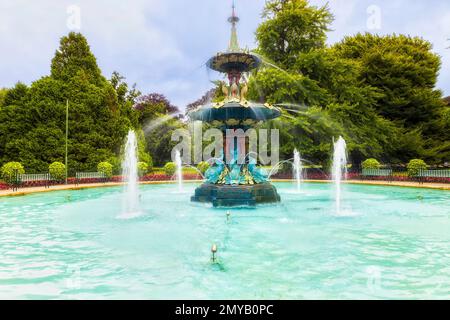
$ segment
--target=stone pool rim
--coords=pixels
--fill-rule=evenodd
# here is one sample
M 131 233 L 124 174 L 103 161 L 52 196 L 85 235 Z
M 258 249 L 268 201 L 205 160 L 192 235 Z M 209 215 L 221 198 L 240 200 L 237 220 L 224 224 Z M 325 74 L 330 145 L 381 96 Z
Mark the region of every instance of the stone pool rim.
M 0 198 L 5 197 L 24 196 L 29 194 L 61 191 L 74 190 L 80 190 L 97 188 L 118 187 L 125 185 L 123 182 L 108 182 L 106 183 L 97 183 L 74 185 L 75 184 L 67 185 L 57 185 L 49 188 L 41 187 L 34 187 L 24 188 L 17 191 L 7 190 L 0 190 Z M 425 183 L 421 184 L 416 182 L 408 182 L 370 181 L 348 180 L 342 183 L 347 184 L 392 187 L 416 188 L 419 189 L 431 189 L 445 191 L 450 191 L 450 184 L 436 183 Z M 139 183 L 145 185 L 176 184 L 176 181 L 168 180 L 166 181 L 145 181 Z M 294 183 L 295 179 L 274 179 L 270 182 L 277 183 Z M 304 183 L 332 183 L 332 180 L 311 180 L 305 179 Z M 202 183 L 204 180 L 187 180 L 183 183 Z

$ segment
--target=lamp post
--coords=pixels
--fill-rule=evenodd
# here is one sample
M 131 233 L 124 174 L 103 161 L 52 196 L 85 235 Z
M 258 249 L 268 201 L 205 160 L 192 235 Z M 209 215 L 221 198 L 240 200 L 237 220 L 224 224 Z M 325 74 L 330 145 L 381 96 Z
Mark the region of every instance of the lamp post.
M 66 128 L 65 147 L 65 183 L 67 186 L 68 178 L 68 118 L 69 112 L 68 114 L 69 103 L 67 99 L 66 102 Z

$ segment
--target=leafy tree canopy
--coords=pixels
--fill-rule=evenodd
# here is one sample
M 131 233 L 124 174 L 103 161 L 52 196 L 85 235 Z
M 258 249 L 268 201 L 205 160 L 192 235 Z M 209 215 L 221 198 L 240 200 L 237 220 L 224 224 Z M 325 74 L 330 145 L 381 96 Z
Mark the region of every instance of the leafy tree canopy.
M 134 109 L 138 112 L 140 124 L 144 124 L 150 120 L 152 120 L 159 116 L 169 114 L 179 113 L 179 109 L 171 104 L 169 100 L 163 95 L 158 93 L 152 93 L 138 97 Z
M 297 61 L 298 57 L 301 53 L 324 47 L 326 39 L 326 32 L 329 31 L 329 24 L 333 21 L 333 16 L 329 11 L 327 6 L 319 7 L 311 6 L 307 0 L 272 0 L 267 2 L 263 14 L 264 22 L 260 24 L 256 32 L 256 38 L 259 44 L 258 52 L 283 68 L 288 68 Z
M 60 42 L 60 47 L 56 51 L 51 64 L 51 77 L 58 80 L 69 80 L 80 74 L 86 80 L 97 85 L 99 85 L 105 81 L 97 64 L 95 56 L 91 52 L 86 38 L 81 33 L 70 32 L 67 36 L 63 37 Z
M 342 42 L 330 47 L 325 46 L 325 34 L 333 17 L 326 7 L 318 8 L 310 5 L 306 0 L 291 1 L 273 0 L 268 2 L 263 15 L 266 19 L 257 30 L 258 52 L 264 55 L 265 62 L 262 69 L 251 74 L 249 96 L 253 100 L 264 100 L 284 108 L 283 117 L 266 125 L 279 128 L 281 136 L 280 144 L 282 157 L 290 159 L 294 148 L 301 150 L 305 158 L 317 163 L 327 164 L 332 147 L 332 138 L 341 135 L 346 139 L 352 161 L 356 166 L 369 157 L 375 157 L 386 163 L 405 162 L 414 157 L 430 159 L 437 163 L 450 155 L 448 112 L 443 103 L 441 92 L 434 89 L 441 62 L 431 50 L 430 43 L 421 39 L 404 36 L 379 36 L 368 34 L 345 38 Z

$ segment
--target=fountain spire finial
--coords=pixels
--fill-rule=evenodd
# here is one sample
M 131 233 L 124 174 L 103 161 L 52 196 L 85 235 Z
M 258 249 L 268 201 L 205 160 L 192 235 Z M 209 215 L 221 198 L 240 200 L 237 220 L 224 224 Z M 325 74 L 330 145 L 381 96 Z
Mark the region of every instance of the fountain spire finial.
M 235 1 L 233 0 L 232 7 L 232 14 L 229 18 L 228 21 L 232 24 L 231 35 L 228 51 L 231 52 L 236 52 L 240 51 L 237 35 L 236 25 L 239 20 L 235 12 Z

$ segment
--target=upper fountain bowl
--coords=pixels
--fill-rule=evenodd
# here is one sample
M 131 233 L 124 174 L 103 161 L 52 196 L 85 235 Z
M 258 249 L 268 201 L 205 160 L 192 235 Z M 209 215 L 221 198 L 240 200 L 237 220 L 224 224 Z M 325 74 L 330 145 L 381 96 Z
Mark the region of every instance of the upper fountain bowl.
M 267 103 L 264 104 L 254 103 L 244 100 L 235 99 L 231 98 L 224 101 L 202 106 L 190 112 L 188 117 L 193 121 L 200 121 L 207 122 L 216 127 L 231 128 L 244 128 L 253 127 L 265 121 L 279 117 L 281 114 L 281 110 Z
M 237 51 L 233 52 L 219 53 L 213 57 L 207 62 L 207 66 L 211 69 L 220 72 L 224 73 L 237 72 L 247 72 L 254 69 L 259 67 L 261 64 L 261 59 L 255 55 L 242 51 Z

